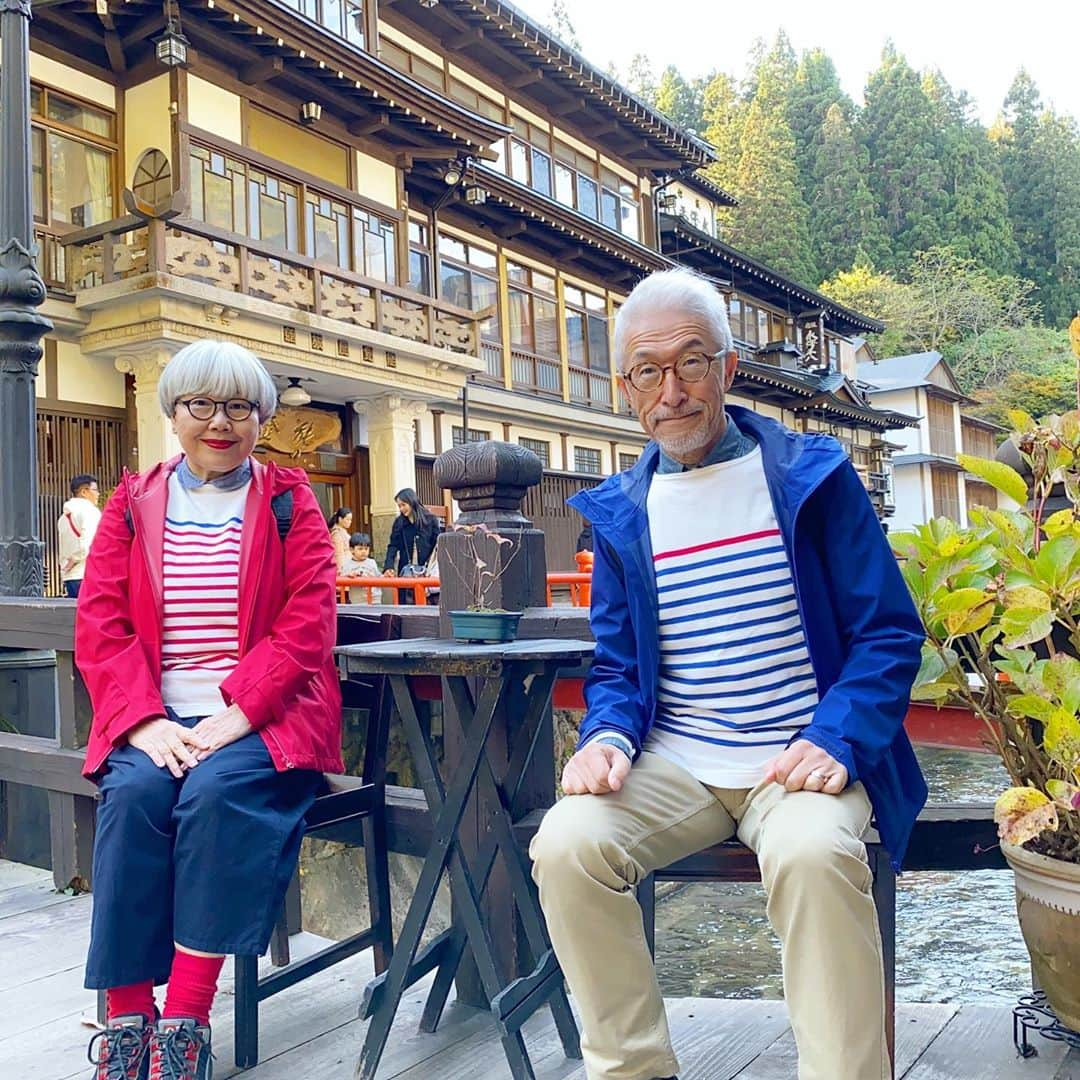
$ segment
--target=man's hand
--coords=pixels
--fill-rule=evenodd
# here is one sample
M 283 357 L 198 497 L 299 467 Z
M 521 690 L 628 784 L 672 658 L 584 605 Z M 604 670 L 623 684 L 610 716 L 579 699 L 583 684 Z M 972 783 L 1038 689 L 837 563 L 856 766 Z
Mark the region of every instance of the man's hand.
M 824 750 L 805 739 L 798 739 L 768 763 L 764 780 L 781 784 L 790 792 L 802 790 L 822 792 L 828 794 L 839 794 L 846 789 L 848 777 L 847 769 Z
M 201 762 L 213 752 L 242 738 L 253 731 L 251 724 L 238 705 L 232 704 L 223 710 L 200 721 L 192 730 L 204 740 L 205 746 L 199 753 L 198 757 Z
M 576 795 L 588 793 L 601 794 L 619 790 L 630 772 L 632 762 L 625 752 L 612 744 L 592 743 L 577 751 L 564 767 L 561 783 L 564 793 L 568 795 Z
M 195 767 L 202 756 L 209 751 L 209 742 L 205 736 L 176 722 L 163 718 L 158 718 L 146 721 L 131 730 L 127 737 L 128 743 L 148 755 L 158 768 L 167 768 L 175 778 L 182 778 L 186 769 Z

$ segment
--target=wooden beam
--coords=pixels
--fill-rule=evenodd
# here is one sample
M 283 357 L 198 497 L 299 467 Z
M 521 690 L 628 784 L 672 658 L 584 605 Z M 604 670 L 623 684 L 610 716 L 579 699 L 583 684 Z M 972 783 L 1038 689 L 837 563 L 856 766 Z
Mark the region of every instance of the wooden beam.
M 284 72 L 284 62 L 282 56 L 272 56 L 246 63 L 239 69 L 238 76 L 241 82 L 247 85 L 261 84 L 272 80 Z
M 347 125 L 347 129 L 350 134 L 357 136 L 369 136 L 389 127 L 390 120 L 388 112 L 378 112 L 362 119 L 350 121 Z
M 528 224 L 524 221 L 517 221 L 494 227 L 493 231 L 501 238 L 505 240 L 513 239 L 526 231 Z
M 136 43 L 143 41 L 159 30 L 163 30 L 165 25 L 164 16 L 160 13 L 155 13 L 138 20 L 121 38 L 121 44 L 125 49 Z
M 544 76 L 542 70 L 538 69 L 523 74 L 507 80 L 506 85 L 511 88 L 518 89 L 526 87 L 542 80 Z
M 127 64 L 121 39 L 114 30 L 106 30 L 103 37 L 105 50 L 112 70 L 117 74 L 123 74 L 127 69 Z
M 451 51 L 457 51 L 467 46 L 483 40 L 485 36 L 485 31 L 481 28 L 464 32 L 445 40 L 446 47 Z
M 552 115 L 563 117 L 585 110 L 588 106 L 588 102 L 583 98 L 574 98 L 564 103 L 553 107 L 548 110 Z

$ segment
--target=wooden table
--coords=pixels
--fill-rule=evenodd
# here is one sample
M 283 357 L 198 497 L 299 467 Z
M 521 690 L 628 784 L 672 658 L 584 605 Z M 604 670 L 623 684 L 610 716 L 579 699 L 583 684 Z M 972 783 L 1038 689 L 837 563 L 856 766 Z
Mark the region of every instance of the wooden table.
M 519 798 L 560 667 L 576 667 L 593 655 L 594 643 L 581 640 L 543 639 L 497 644 L 471 644 L 442 639 L 407 639 L 338 648 L 339 665 L 344 678 L 379 675 L 388 677 L 395 709 L 399 713 L 433 821 L 432 840 L 389 969 L 372 982 L 365 993 L 362 1015 L 372 1017 L 356 1074 L 362 1080 L 373 1080 L 401 998 L 408 987 L 432 969 L 438 970 L 420 1024 L 422 1030 L 435 1030 L 466 944 L 471 948 L 514 1080 L 532 1080 L 534 1074 L 520 1028 L 541 1007 L 549 1005 L 567 1057 L 581 1058 L 578 1033 L 527 868 L 527 859 L 514 840 L 514 819 L 521 816 Z M 499 970 L 495 951 L 480 910 L 480 901 L 499 852 L 507 868 L 512 895 L 535 965 L 533 972 L 512 982 Z M 420 718 L 410 676 L 441 676 L 461 720 L 465 742 L 454 775 L 444 785 L 431 741 Z M 494 759 L 488 744 L 497 715 L 508 700 L 523 702 L 523 713 L 505 768 Z M 448 871 L 456 923 L 421 950 L 420 942 L 444 870 Z M 489 829 L 472 860 L 460 831 L 466 807 L 474 791 Z

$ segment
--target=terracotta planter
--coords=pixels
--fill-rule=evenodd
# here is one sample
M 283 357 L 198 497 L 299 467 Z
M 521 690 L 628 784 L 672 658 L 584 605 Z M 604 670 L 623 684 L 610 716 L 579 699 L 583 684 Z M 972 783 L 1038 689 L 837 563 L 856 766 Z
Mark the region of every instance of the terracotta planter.
M 498 643 L 516 640 L 518 623 L 522 616 L 523 612 L 459 610 L 450 612 L 452 632 L 455 639 L 461 641 Z
M 1080 1031 L 1080 864 L 1068 863 L 1030 852 L 1002 841 L 1001 848 L 1014 873 L 1019 921 L 1030 956 L 1035 976 L 1059 1020 L 1074 1031 Z

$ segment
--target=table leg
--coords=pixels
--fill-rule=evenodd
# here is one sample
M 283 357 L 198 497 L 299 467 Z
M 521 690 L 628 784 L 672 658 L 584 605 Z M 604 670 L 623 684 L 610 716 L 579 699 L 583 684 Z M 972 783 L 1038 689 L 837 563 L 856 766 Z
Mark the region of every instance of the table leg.
M 481 697 L 481 710 L 471 726 L 461 766 L 449 789 L 444 790 L 431 751 L 423 735 L 412 694 L 405 677 L 390 675 L 390 683 L 432 814 L 436 816 L 431 849 L 426 857 L 386 976 L 383 996 L 370 1022 L 356 1075 L 362 1080 L 372 1080 L 384 1049 L 400 999 L 409 982 L 410 972 L 443 872 L 450 860 L 452 885 L 456 887 L 469 936 L 478 954 L 483 954 L 484 932 L 471 879 L 456 850 L 456 833 L 475 782 L 498 701 L 500 685 L 493 679 L 494 691 Z M 499 988 L 489 949 L 486 957 L 478 956 L 482 977 L 494 995 Z

